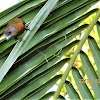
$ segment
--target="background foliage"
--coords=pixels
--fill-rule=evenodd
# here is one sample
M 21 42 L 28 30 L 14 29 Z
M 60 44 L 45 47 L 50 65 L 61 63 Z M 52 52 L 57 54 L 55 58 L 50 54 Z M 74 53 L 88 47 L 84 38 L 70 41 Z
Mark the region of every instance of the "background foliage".
M 57 85 L 59 86 L 59 81 L 68 65 L 70 58 L 73 57 L 73 54 L 76 48 L 79 44 L 86 30 L 93 19 L 95 15 L 98 10 L 98 8 L 94 8 L 90 9 L 92 6 L 98 2 L 98 0 L 59 0 L 58 2 L 36 33 L 17 59 L 14 64 L 12 60 L 8 59 L 9 54 L 13 51 L 12 50 L 18 41 L 16 41 L 12 39 L 8 41 L 4 40 L 1 37 L 0 48 L 0 73 L 4 73 L 2 71 L 2 67 L 7 62 L 5 61 L 9 60 L 9 64 L 13 63 L 13 65 L 0 84 L 0 98 L 1 100 L 6 99 L 14 99 L 18 100 L 23 99 L 48 99 L 53 96 L 54 96 L 55 92 L 55 90 L 51 91 L 48 91 L 51 87 Z M 65 99 L 67 95 L 68 97 L 66 98 L 75 99 L 99 99 L 100 97 L 99 87 L 100 79 L 99 81 L 100 73 L 99 75 L 100 70 L 99 65 L 100 55 L 99 57 L 100 52 L 99 45 L 100 47 L 100 42 L 99 38 L 100 34 L 100 24 L 99 19 L 97 23 L 94 27 L 87 40 L 83 46 L 82 51 L 81 51 L 73 65 L 73 67 L 70 72 L 60 93 L 59 98 L 60 99 Z M 1 13 L 0 14 L 0 33 L 3 32 L 6 28 L 6 24 L 11 20 L 17 17 L 19 17 L 23 19 L 27 24 L 33 20 L 37 14 L 47 1 L 48 0 L 24 0 L 18 4 L 8 9 Z M 25 32 L 19 37 L 23 37 L 25 33 L 28 34 Z M 86 83 L 82 80 L 79 79 L 86 79 Z M 12 58 L 16 57 L 13 54 Z M 50 7 L 52 6 L 48 6 L 48 8 Z M 43 19 L 39 19 L 40 21 Z M 6 67 L 9 65 L 5 65 Z M 29 26 L 32 27 L 32 25 Z

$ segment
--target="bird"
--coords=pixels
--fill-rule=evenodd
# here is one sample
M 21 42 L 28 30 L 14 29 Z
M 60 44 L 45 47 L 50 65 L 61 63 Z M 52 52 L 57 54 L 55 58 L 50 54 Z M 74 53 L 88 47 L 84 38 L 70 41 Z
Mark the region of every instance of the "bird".
M 29 30 L 28 27 L 25 26 L 26 23 L 24 22 L 25 21 L 20 18 L 17 18 L 9 22 L 5 31 L 0 34 L 0 38 L 4 33 L 6 36 L 6 40 L 10 40 L 8 39 L 13 38 L 16 40 L 22 41 L 21 40 L 23 39 L 17 37 L 25 31 L 25 30 Z

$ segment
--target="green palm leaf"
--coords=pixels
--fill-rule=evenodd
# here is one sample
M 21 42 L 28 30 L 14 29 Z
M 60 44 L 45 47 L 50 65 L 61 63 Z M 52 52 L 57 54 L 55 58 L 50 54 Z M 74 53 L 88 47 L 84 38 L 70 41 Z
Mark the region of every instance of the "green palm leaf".
M 94 37 L 89 36 L 88 38 L 89 50 L 91 51 L 94 61 L 92 64 L 88 55 L 79 49 L 82 66 L 79 68 L 69 68 L 72 70 L 67 70 L 67 74 L 72 71 L 73 78 L 69 75 L 67 78 L 63 79 L 65 84 L 65 90 L 67 90 L 64 95 L 59 94 L 60 90 L 53 90 L 49 92 L 47 91 L 54 85 L 58 85 L 61 90 L 63 83 L 61 86 L 59 83 L 59 79 L 61 79 L 63 75 L 62 69 L 66 66 L 65 65 L 69 64 L 70 59 L 73 59 L 73 54 L 77 45 L 80 45 L 82 37 L 80 36 L 83 35 L 90 25 L 89 23 L 84 21 L 93 16 L 98 13 L 99 9 L 95 8 L 91 10 L 87 10 L 99 1 L 97 0 L 23 0 L 23 1 L 4 11 L 0 13 L 0 33 L 6 29 L 6 24 L 11 20 L 17 17 L 22 18 L 26 23 L 26 25 L 30 27 L 30 31 L 26 31 L 18 37 L 23 37 L 23 41 L 20 42 L 13 39 L 6 41 L 4 36 L 0 38 L 0 82 L 1 80 L 0 87 L 0 100 L 9 99 L 7 100 L 15 99 L 19 100 L 23 99 L 28 100 L 35 99 L 39 100 L 46 99 L 53 97 L 60 99 L 66 99 L 66 95 L 68 95 L 70 99 L 100 99 L 99 84 L 93 83 L 88 84 L 86 83 L 79 83 L 79 80 L 85 79 L 86 75 L 88 79 L 95 80 L 99 83 L 99 69 L 100 71 L 99 64 L 99 45 Z M 99 22 L 97 19 L 95 21 L 98 33 L 100 35 Z M 74 84 L 72 80 L 75 80 L 75 84 Z M 93 67 L 96 66 L 97 70 Z M 94 23 L 91 24 L 94 26 Z

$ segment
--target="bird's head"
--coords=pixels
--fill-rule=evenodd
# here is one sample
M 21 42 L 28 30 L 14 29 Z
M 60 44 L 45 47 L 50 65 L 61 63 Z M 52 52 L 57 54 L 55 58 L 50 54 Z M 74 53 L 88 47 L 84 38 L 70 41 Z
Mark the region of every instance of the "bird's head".
M 17 32 L 15 28 L 11 26 L 10 26 L 6 29 L 5 33 L 6 37 L 6 40 L 8 40 L 13 37 L 16 36 Z

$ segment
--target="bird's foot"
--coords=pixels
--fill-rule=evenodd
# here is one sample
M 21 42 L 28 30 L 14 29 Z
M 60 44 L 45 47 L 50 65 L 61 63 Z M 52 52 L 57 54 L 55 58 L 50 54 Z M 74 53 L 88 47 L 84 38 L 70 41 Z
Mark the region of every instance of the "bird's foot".
M 29 30 L 30 32 L 30 28 L 29 27 L 25 27 L 25 30 Z

